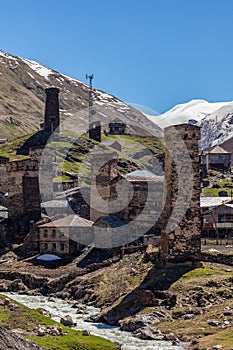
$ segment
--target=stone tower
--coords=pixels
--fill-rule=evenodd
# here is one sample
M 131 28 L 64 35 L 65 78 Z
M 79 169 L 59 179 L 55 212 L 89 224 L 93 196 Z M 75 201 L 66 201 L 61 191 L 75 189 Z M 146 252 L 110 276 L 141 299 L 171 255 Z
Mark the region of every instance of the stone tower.
M 113 179 L 117 177 L 117 169 L 118 157 L 117 153 L 113 152 L 102 152 L 93 152 L 91 155 L 91 181 L 90 204 L 90 220 L 95 221 L 102 216 L 108 216 L 109 214 L 111 203 L 111 184 Z
M 54 131 L 59 132 L 59 125 L 60 121 L 59 114 L 59 98 L 58 100 L 59 89 L 54 87 L 50 88 L 45 89 L 46 97 L 45 107 L 44 122 L 44 130 L 50 133 L 53 133 Z
M 89 127 L 89 138 L 98 142 L 101 142 L 101 125 L 100 121 L 94 121 L 96 122 L 92 122 Z
M 180 125 L 172 126 L 165 128 L 166 153 L 165 156 L 165 203 L 162 215 L 161 253 L 161 256 L 164 262 L 183 262 L 189 260 L 194 260 L 198 259 L 201 251 L 201 246 L 200 225 L 201 221 L 200 214 L 200 180 L 199 153 L 198 142 L 200 138 L 200 128 L 196 125 L 182 124 Z
M 8 211 L 9 225 L 12 235 L 16 234 L 18 238 L 23 237 L 23 235 L 29 232 L 30 225 L 41 218 L 40 195 L 39 191 L 38 170 L 38 161 L 29 159 L 12 161 L 7 164 L 8 178 Z

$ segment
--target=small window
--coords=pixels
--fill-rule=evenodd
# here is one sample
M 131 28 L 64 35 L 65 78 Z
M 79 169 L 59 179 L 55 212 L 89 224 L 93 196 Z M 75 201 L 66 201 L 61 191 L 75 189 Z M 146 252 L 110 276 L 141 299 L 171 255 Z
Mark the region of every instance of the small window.
M 188 134 L 185 134 L 184 136 L 184 140 L 187 140 L 188 136 Z
M 64 243 L 60 243 L 60 250 L 63 251 L 65 250 L 65 247 Z
M 44 243 L 44 250 L 47 251 L 48 249 L 48 243 Z
M 56 247 L 57 249 L 56 243 L 52 243 L 52 250 L 55 251 L 56 251 Z
M 56 237 L 56 230 L 54 229 L 53 228 L 51 236 L 52 238 Z
M 48 236 L 48 230 L 46 228 L 44 231 L 44 238 L 47 238 Z

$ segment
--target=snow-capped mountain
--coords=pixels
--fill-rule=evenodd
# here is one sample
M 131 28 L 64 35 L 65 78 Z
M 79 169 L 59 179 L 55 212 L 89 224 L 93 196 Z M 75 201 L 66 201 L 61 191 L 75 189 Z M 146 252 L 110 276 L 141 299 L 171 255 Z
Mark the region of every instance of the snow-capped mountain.
M 203 119 L 201 123 L 201 147 L 206 148 L 222 144 L 233 137 L 233 101 L 227 105 L 210 114 Z
M 219 109 L 229 104 L 231 102 L 209 102 L 205 100 L 191 100 L 189 102 L 177 105 L 163 114 L 157 116 L 153 116 L 147 115 L 147 117 L 157 125 L 162 128 L 172 125 L 186 123 L 190 122 L 194 124 L 200 125 L 201 121 L 207 116 L 213 113 Z
M 0 51 L 0 134 L 0 138 L 10 138 L 17 137 L 38 130 L 43 119 L 44 105 L 45 96 L 44 89 L 52 86 L 60 89 L 60 110 L 61 120 L 66 120 L 71 116 L 76 116 L 76 128 L 80 131 L 86 131 L 88 124 L 87 112 L 88 104 L 89 88 L 87 84 L 58 72 L 37 62 L 19 57 Z M 119 118 L 125 121 L 126 123 L 139 132 L 146 130 L 158 137 L 162 137 L 162 131 L 152 121 L 148 120 L 144 114 L 111 95 L 99 90 L 93 89 L 92 95 L 93 103 L 93 110 L 97 111 L 92 119 L 98 118 L 103 124 L 107 124 L 112 119 Z

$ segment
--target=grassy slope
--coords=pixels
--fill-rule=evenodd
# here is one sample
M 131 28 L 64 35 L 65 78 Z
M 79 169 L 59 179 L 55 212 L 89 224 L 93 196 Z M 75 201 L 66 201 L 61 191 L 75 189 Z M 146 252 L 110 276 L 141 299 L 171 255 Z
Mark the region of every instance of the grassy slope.
M 87 155 L 94 147 L 98 145 L 98 142 L 88 139 L 85 135 L 77 138 L 77 136 L 70 133 L 64 132 L 59 135 L 59 137 L 52 142 L 49 147 L 55 151 L 58 167 L 62 173 L 53 181 L 60 182 L 65 182 L 70 181 L 70 174 L 77 174 L 82 178 L 84 182 L 88 182 L 90 170 L 90 165 L 85 160 Z M 111 148 L 108 149 L 118 153 L 119 159 L 122 164 L 119 168 L 120 173 L 127 173 L 136 169 L 149 166 L 150 157 L 135 157 L 136 151 L 146 149 L 157 156 L 162 155 L 164 151 L 164 146 L 160 140 L 151 137 L 143 138 L 135 136 L 108 136 L 103 135 L 101 140 L 106 141 L 117 140 L 121 142 L 123 146 L 121 152 L 116 151 Z M 11 141 L 6 144 L 0 146 L 0 156 L 10 157 L 10 160 L 22 159 L 29 156 L 17 155 L 17 149 L 22 147 L 27 140 L 35 134 L 30 134 Z
M 11 302 L 12 308 L 0 305 L 0 326 L 9 328 L 11 330 L 17 329 L 21 336 L 22 336 L 33 341 L 46 349 L 53 350 L 116 350 L 120 347 L 116 344 L 96 336 L 83 336 L 81 332 L 66 327 L 42 315 L 38 310 L 30 309 L 12 300 Z M 66 335 L 58 336 L 37 336 L 35 330 L 36 326 L 43 325 L 49 326 L 57 324 L 63 329 L 63 333 L 67 333 Z M 0 295 L 0 302 L 6 297 Z

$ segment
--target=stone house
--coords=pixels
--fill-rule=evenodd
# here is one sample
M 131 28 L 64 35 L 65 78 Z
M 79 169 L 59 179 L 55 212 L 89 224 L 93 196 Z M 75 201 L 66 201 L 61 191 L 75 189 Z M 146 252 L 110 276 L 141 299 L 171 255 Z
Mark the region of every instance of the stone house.
M 109 127 L 109 134 L 116 134 L 121 135 L 125 134 L 126 127 L 126 123 L 121 120 L 117 118 L 115 119 L 111 121 L 110 120 Z
M 211 150 L 203 153 L 201 159 L 201 163 L 205 165 L 207 171 L 210 170 L 217 170 L 226 171 L 230 170 L 231 162 L 231 152 L 229 152 L 225 150 L 221 147 L 220 146 L 216 146 Z
M 61 256 L 67 255 L 79 252 L 83 247 L 93 242 L 93 237 L 92 228 L 93 222 L 80 217 L 76 215 L 68 215 L 66 217 L 43 224 L 38 226 L 39 234 L 39 250 L 41 254 L 52 253 Z

